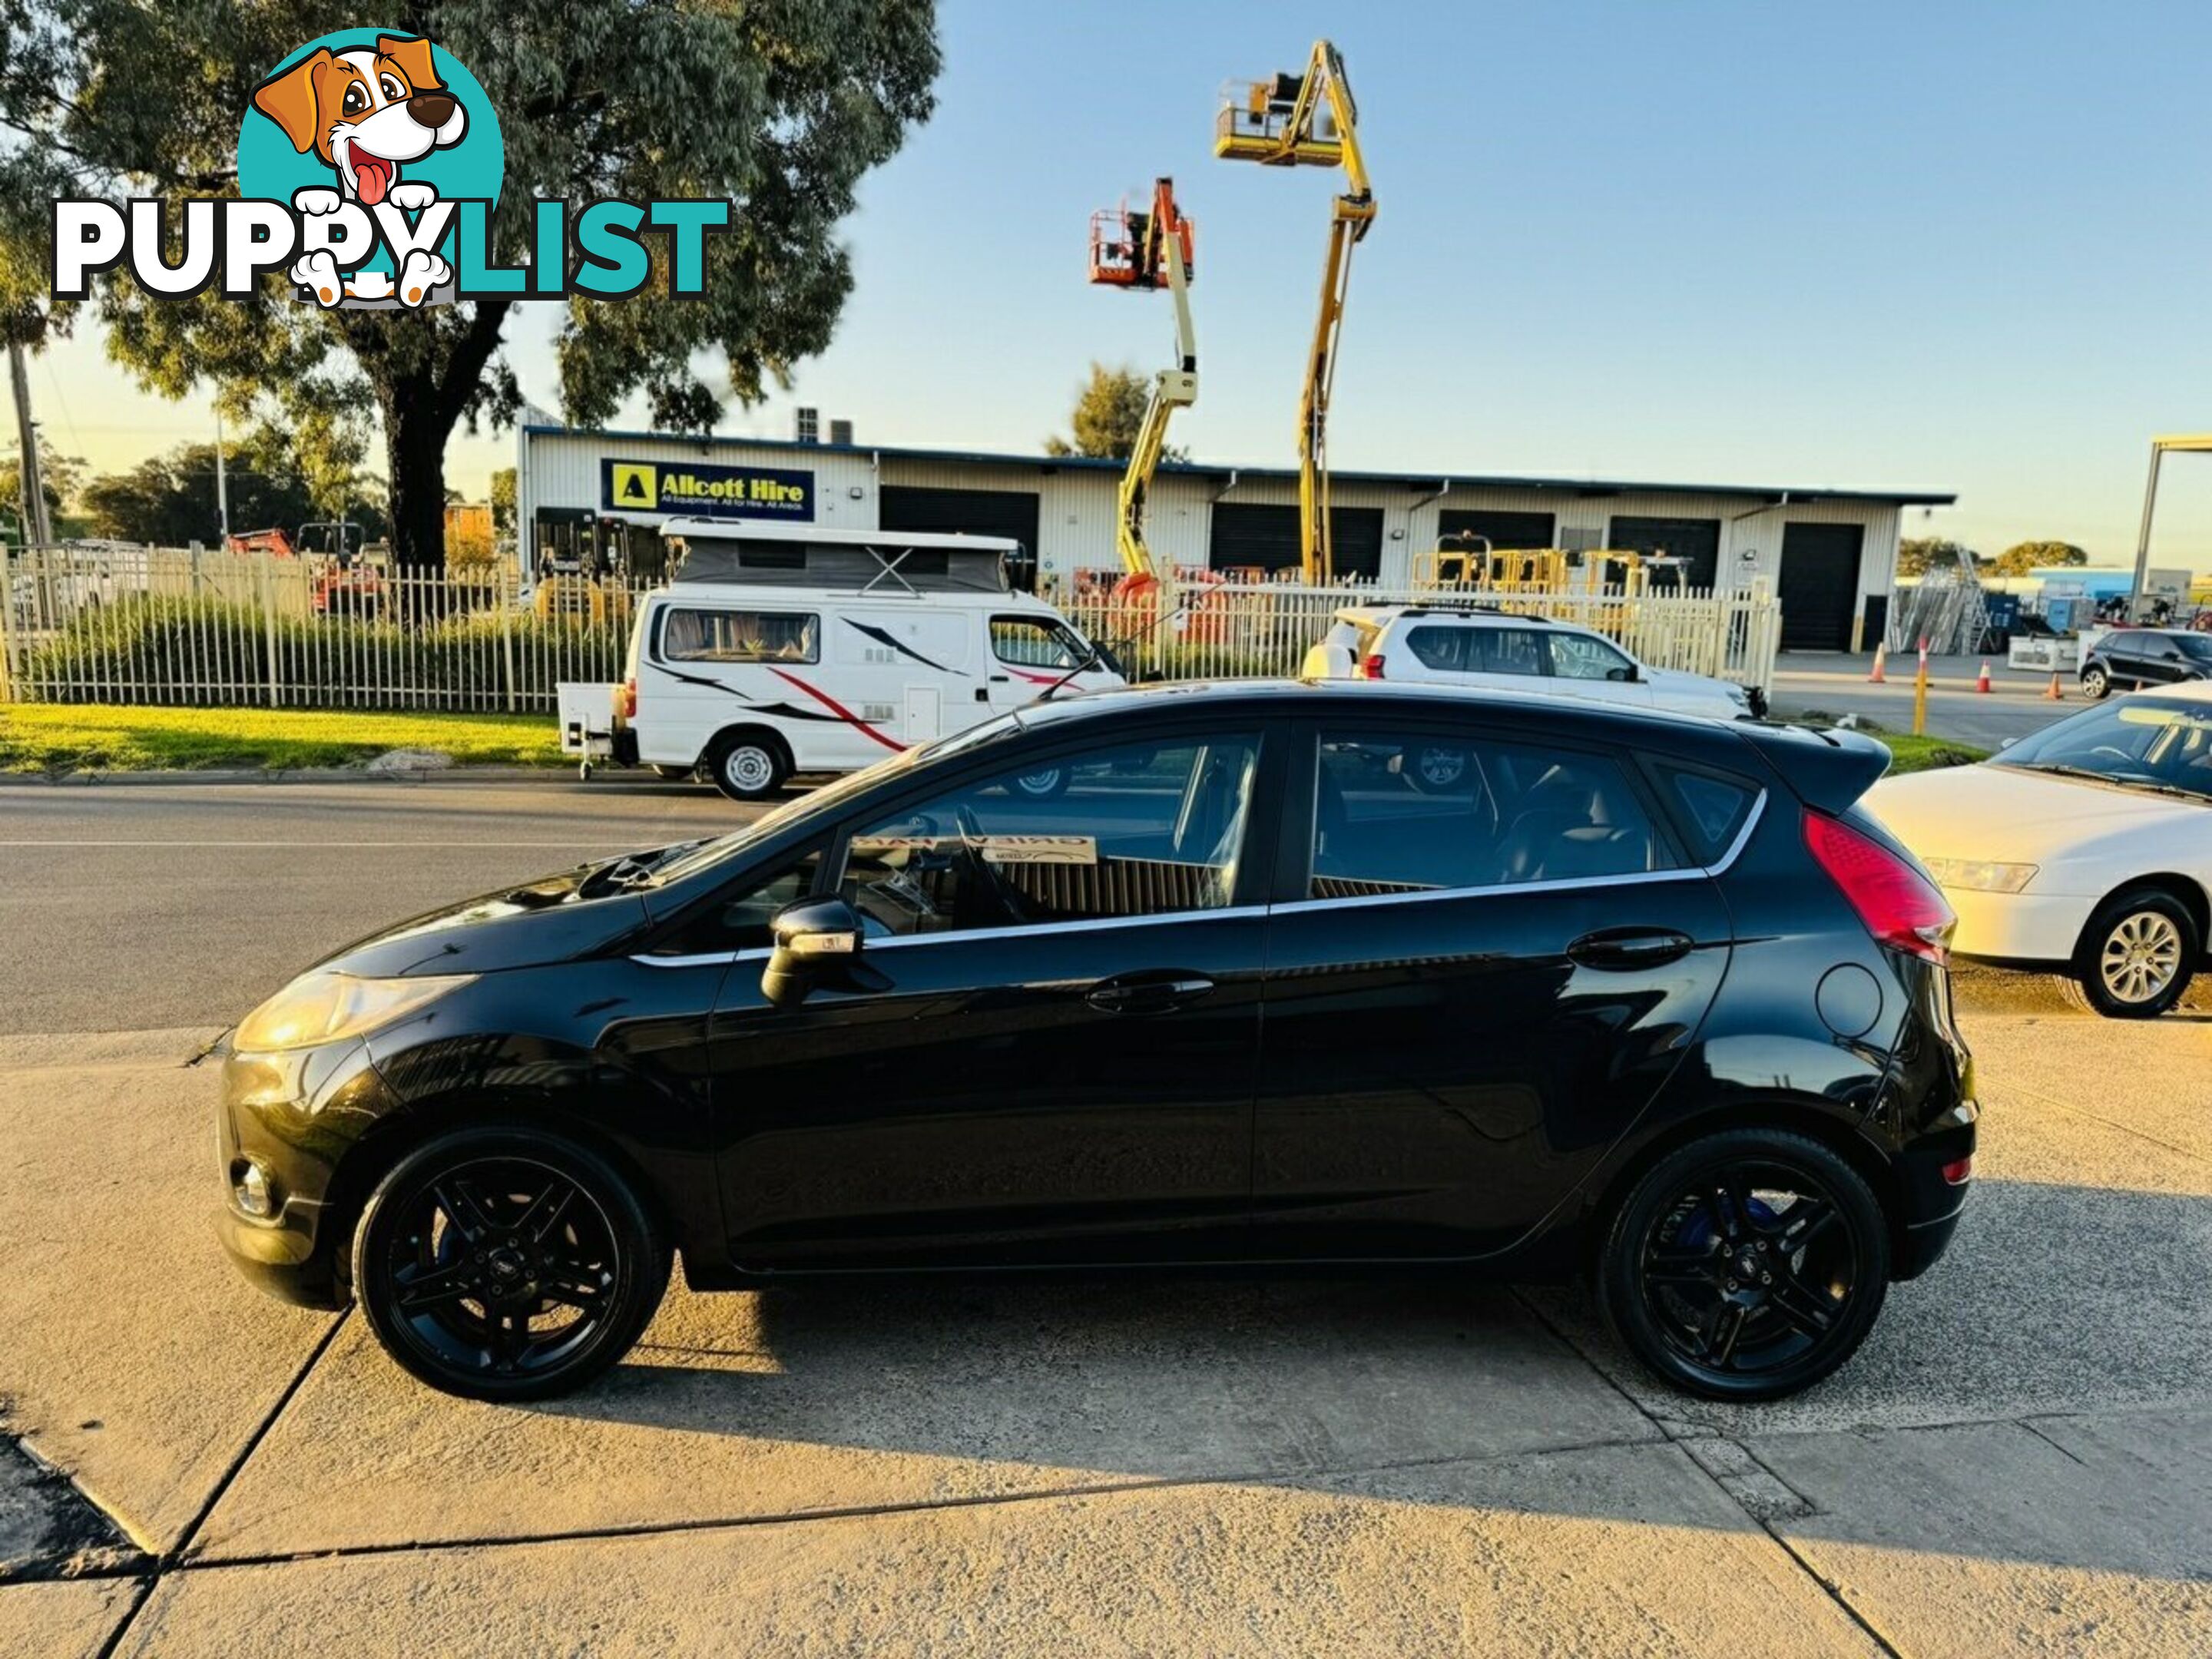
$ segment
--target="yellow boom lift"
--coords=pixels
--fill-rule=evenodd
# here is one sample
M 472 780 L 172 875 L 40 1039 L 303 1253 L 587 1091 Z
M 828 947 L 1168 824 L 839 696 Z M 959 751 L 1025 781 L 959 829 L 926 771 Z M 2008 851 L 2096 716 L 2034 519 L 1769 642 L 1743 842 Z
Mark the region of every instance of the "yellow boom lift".
M 1196 349 L 1188 287 L 1194 274 L 1194 226 L 1177 209 L 1170 178 L 1157 179 L 1149 210 L 1110 208 L 1092 215 L 1090 248 L 1090 282 L 1137 292 L 1168 289 L 1175 303 L 1177 347 L 1175 365 L 1158 375 L 1120 487 L 1115 541 L 1127 573 L 1121 592 L 1133 598 L 1138 589 L 1157 586 L 1159 614 L 1164 618 L 1172 609 L 1173 562 L 1154 557 L 1145 535 L 1148 494 L 1164 452 L 1169 422 L 1176 409 L 1194 404 L 1198 393 Z
M 1250 84 L 1228 96 L 1217 120 L 1216 155 L 1281 167 L 1342 167 L 1348 189 L 1334 198 L 1318 315 L 1301 397 L 1299 438 L 1302 566 L 1308 582 L 1326 584 L 1334 577 L 1326 453 L 1327 418 L 1350 274 L 1352 250 L 1370 228 L 1376 209 L 1357 137 L 1357 112 L 1340 54 L 1330 41 L 1316 41 L 1303 75 L 1283 75 Z

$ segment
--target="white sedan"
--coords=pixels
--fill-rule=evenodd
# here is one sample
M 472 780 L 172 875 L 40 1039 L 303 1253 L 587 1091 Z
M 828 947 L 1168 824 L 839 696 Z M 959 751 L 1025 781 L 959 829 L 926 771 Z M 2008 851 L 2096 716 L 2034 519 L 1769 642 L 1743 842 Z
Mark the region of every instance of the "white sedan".
M 2137 693 L 2082 711 L 1976 765 L 1886 779 L 1868 793 L 1866 803 L 1929 867 L 1960 915 L 1953 947 L 1964 957 L 2064 974 L 2087 1006 L 2109 1017 L 2148 1018 L 2163 1012 L 2179 999 L 2203 961 L 2212 924 L 2212 684 L 2197 684 Z

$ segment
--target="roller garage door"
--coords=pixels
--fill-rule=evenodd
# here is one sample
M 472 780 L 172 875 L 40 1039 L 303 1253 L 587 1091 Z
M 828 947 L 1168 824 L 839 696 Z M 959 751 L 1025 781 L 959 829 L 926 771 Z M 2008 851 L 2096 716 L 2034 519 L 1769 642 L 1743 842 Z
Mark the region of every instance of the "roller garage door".
M 1863 526 L 1788 523 L 1784 528 L 1778 591 L 1781 609 L 1780 647 L 1785 650 L 1849 650 L 1860 578 Z
M 1034 556 L 1038 547 L 1039 501 L 1036 492 L 887 486 L 880 490 L 879 527 L 884 530 L 951 532 L 1005 538 L 1017 541 Z
M 1298 509 L 1292 506 L 1217 503 L 1212 507 L 1207 563 L 1214 569 L 1254 567 L 1270 572 L 1298 568 L 1300 562 Z M 1337 507 L 1331 511 L 1330 526 L 1336 576 L 1376 578 L 1380 574 L 1382 539 L 1382 514 L 1380 508 Z
M 1554 546 L 1554 515 L 1547 513 L 1462 509 L 1448 509 L 1439 512 L 1439 538 L 1464 535 L 1485 538 L 1493 550 L 1548 549 Z
M 1685 562 L 1678 569 L 1681 586 L 1709 590 L 1717 585 L 1720 520 L 1705 520 L 1614 517 L 1611 522 L 1608 547 L 1665 554 Z M 1655 576 L 1654 586 L 1673 586 L 1667 575 Z

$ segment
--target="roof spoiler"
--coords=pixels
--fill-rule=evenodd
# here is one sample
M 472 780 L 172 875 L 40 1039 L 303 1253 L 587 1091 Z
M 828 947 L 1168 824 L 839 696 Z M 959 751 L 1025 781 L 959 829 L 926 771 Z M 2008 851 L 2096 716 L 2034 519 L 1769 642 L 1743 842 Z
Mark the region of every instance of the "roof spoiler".
M 1844 813 L 1888 769 L 1893 756 L 1885 745 L 1863 732 L 1838 728 L 1822 729 L 1778 723 L 1737 722 L 1737 727 L 1795 793 L 1809 805 L 1831 816 Z

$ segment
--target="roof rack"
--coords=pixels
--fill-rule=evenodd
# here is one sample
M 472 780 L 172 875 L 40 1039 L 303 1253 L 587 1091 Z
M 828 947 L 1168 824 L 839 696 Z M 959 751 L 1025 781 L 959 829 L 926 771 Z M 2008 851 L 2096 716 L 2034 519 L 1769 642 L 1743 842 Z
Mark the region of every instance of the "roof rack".
M 1479 602 L 1424 601 L 1404 608 L 1401 614 L 1409 617 L 1440 614 L 1510 617 L 1515 621 L 1541 626 L 1551 626 L 1554 619 L 1545 616 L 1509 611 L 1495 603 Z

